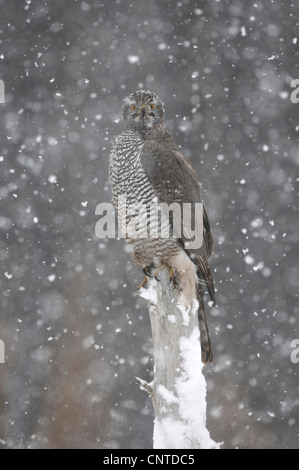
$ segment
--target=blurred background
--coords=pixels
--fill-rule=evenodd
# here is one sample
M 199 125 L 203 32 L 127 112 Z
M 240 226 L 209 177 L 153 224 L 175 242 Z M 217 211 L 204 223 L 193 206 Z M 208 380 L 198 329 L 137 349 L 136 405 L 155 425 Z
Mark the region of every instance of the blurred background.
M 124 129 L 121 117 L 122 98 L 140 88 L 153 90 L 165 103 L 167 125 L 195 168 L 201 182 L 215 237 L 215 254 L 211 261 L 217 292 L 217 307 L 207 310 L 215 357 L 214 364 L 205 370 L 208 387 L 208 409 L 207 426 L 214 440 L 224 442 L 223 448 L 298 448 L 299 422 L 299 364 L 291 363 L 291 340 L 299 338 L 298 323 L 298 223 L 299 105 L 291 103 L 291 80 L 299 78 L 298 1 L 192 0 L 102 0 L 40 1 L 0 0 L 0 77 L 5 83 L 5 104 L 0 104 L 0 284 L 0 338 L 5 342 L 6 362 L 0 366 L 0 448 L 81 448 L 132 449 L 152 447 L 153 411 L 151 400 L 135 383 L 135 375 L 150 381 L 153 367 L 151 334 L 146 302 L 137 296 L 136 287 L 144 276 L 134 268 L 121 240 L 96 238 L 96 205 L 111 201 L 108 173 L 109 152 L 113 138 Z

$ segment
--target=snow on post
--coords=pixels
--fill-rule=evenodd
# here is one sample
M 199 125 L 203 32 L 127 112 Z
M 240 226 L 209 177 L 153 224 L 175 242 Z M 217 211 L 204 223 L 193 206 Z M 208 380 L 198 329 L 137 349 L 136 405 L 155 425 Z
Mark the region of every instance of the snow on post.
M 167 268 L 159 273 L 160 283 L 153 279 L 148 281 L 147 288 L 140 290 L 140 296 L 148 300 L 151 325 L 153 338 L 154 358 L 154 379 L 150 384 L 141 379 L 137 379 L 141 388 L 151 395 L 155 412 L 154 433 L 154 449 L 215 449 L 220 447 L 211 439 L 206 426 L 206 382 L 202 372 L 201 351 L 197 313 L 198 303 L 195 299 L 189 311 L 183 311 L 177 304 L 179 293 L 169 281 Z

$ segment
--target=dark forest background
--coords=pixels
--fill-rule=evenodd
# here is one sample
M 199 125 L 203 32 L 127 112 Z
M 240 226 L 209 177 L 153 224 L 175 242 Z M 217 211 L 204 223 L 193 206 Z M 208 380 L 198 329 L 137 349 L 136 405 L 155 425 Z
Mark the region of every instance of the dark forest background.
M 110 202 L 111 196 L 108 180 L 109 149 L 115 136 L 122 131 L 121 106 L 123 97 L 140 88 L 153 90 L 165 103 L 167 125 L 199 175 L 215 236 L 215 254 L 211 261 L 217 290 L 217 307 L 209 309 L 208 315 L 215 356 L 214 364 L 205 370 L 208 387 L 208 428 L 214 441 L 224 442 L 223 448 L 298 448 L 299 364 L 291 363 L 291 340 L 299 338 L 298 323 L 298 222 L 299 106 L 290 101 L 292 79 L 299 79 L 298 1 L 246 0 L 58 1 L 0 0 L 0 77 L 6 85 L 5 104 L 0 104 L 0 337 L 6 345 L 6 362 L 0 366 L 0 448 L 152 448 L 153 409 L 149 397 L 136 386 L 134 376 L 150 380 L 153 368 L 151 335 L 146 302 L 137 296 L 136 287 L 144 276 L 132 266 L 122 240 L 97 239 L 95 207 L 101 202 Z

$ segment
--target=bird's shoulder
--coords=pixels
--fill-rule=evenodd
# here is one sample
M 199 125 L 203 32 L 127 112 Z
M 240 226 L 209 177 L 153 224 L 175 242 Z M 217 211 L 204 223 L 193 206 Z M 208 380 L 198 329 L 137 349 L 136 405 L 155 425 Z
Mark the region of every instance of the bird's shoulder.
M 142 145 L 140 156 L 140 162 L 157 194 L 160 201 L 170 204 L 175 201 L 180 203 L 185 202 L 203 202 L 198 178 L 196 173 L 190 162 L 187 158 L 176 145 L 170 133 L 163 130 L 154 133 Z M 213 251 L 213 238 L 208 215 L 204 204 L 203 206 L 203 244 L 202 251 L 208 259 Z
M 152 132 L 148 135 L 141 148 L 140 158 L 142 165 L 147 172 L 153 176 L 155 173 L 160 173 L 161 177 L 164 173 L 164 169 L 178 176 L 183 175 L 188 176 L 192 181 L 195 186 L 198 186 L 198 179 L 195 171 L 187 157 L 181 152 L 167 127 L 165 125 L 155 126 Z

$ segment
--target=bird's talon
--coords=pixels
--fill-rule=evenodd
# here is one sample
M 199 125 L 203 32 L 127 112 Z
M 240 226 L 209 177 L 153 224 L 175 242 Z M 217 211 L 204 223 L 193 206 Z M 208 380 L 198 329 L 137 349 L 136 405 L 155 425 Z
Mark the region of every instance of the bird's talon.
M 155 270 L 154 274 L 154 278 L 158 281 L 160 281 L 159 277 L 158 279 L 158 274 L 162 269 L 167 268 L 169 272 L 169 277 L 170 281 L 172 281 L 174 276 L 173 271 L 173 269 L 168 266 L 164 264 L 163 264 Z
M 141 270 L 143 271 L 143 272 L 145 276 L 152 278 L 153 276 L 151 274 L 151 266 L 147 266 Z
M 144 288 L 145 284 L 146 286 L 147 281 L 147 277 L 145 277 L 141 283 L 137 288 L 139 290 L 143 288 Z

